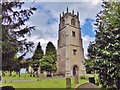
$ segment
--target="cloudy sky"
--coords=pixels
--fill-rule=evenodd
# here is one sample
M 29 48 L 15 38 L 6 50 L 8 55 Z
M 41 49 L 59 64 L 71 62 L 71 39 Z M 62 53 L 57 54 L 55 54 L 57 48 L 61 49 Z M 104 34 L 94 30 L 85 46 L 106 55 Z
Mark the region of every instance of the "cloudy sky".
M 70 1 L 72 2 L 41 2 L 44 0 L 38 1 L 37 0 L 34 2 L 27 2 L 24 4 L 24 8 L 35 7 L 37 8 L 37 11 L 33 13 L 35 14 L 29 18 L 31 19 L 25 24 L 29 25 L 34 25 L 35 27 L 35 31 L 30 32 L 32 33 L 31 37 L 27 37 L 27 38 L 35 43 L 35 49 L 38 42 L 40 42 L 43 50 L 45 50 L 46 46 L 46 45 L 49 41 L 53 42 L 53 43 L 56 47 L 57 48 L 58 31 L 59 19 L 59 15 L 62 14 L 63 10 L 65 13 L 66 11 L 67 6 L 69 8 L 69 12 L 72 12 L 73 9 L 75 13 L 78 12 L 79 12 L 80 16 L 79 15 L 80 21 L 81 26 L 80 24 L 82 34 L 83 44 L 83 45 L 85 56 L 85 58 L 87 54 L 87 50 L 89 43 L 95 39 L 94 24 L 96 18 L 96 14 L 100 11 L 101 7 L 101 2 L 98 0 L 87 0 L 89 1 L 83 0 L 85 1 L 80 0 L 76 0 L 76 2 Z M 32 57 L 32 53 L 28 53 L 25 57 L 25 58 L 29 58 Z M 49 0 L 45 0 L 47 1 Z M 56 0 L 58 1 L 60 0 Z

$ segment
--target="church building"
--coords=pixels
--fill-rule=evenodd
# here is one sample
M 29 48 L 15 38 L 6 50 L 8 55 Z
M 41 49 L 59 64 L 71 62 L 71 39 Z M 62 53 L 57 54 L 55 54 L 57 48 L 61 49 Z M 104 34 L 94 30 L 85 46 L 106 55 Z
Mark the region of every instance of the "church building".
M 80 26 L 79 15 L 78 11 L 77 14 L 75 14 L 73 9 L 72 13 L 68 11 L 68 7 L 67 10 L 67 11 L 65 14 L 63 11 L 62 16 L 60 13 L 60 21 L 58 35 L 58 44 L 57 57 L 58 55 L 57 62 L 57 69 L 58 67 L 57 71 L 58 75 L 71 76 L 84 74 L 85 72 L 85 68 L 83 64 L 84 60 L 84 52 L 82 44 L 81 31 Z

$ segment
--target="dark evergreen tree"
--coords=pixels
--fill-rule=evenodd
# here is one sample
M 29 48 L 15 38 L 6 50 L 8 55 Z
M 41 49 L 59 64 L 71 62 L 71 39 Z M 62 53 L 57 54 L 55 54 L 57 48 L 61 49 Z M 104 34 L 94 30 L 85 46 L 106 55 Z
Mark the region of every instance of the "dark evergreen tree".
M 48 42 L 48 43 L 46 47 L 46 55 L 55 54 L 56 54 L 56 49 L 52 42 Z
M 40 42 L 39 42 L 33 55 L 32 60 L 33 58 L 32 66 L 34 70 L 35 73 L 37 71 L 40 66 L 40 58 L 41 60 L 44 54 L 40 44 Z M 38 76 L 37 73 L 36 74 L 36 76 Z
M 113 88 L 115 84 L 117 88 L 120 88 L 119 85 L 120 84 L 115 82 L 120 82 L 119 79 L 120 81 L 120 1 L 116 1 L 118 2 L 103 2 L 102 6 L 103 8 L 103 9 L 98 15 L 97 13 L 97 17 L 95 25 L 97 26 L 96 31 L 96 37 L 95 41 L 90 44 L 88 51 L 89 60 L 91 60 L 88 62 L 92 64 L 89 64 L 90 67 L 99 74 L 100 83 L 101 83 L 104 88 Z
M 36 8 L 32 7 L 31 7 L 28 9 L 22 9 L 22 4 L 23 6 L 24 2 L 19 2 L 19 0 L 16 2 L 12 2 L 9 0 L 10 1 L 5 0 L 7 1 L 2 2 L 1 7 L 2 5 L 2 68 L 3 70 L 7 70 L 11 71 L 12 68 L 11 67 L 13 66 L 13 62 L 15 54 L 19 51 L 20 52 L 24 54 L 18 58 L 20 58 L 26 55 L 27 52 L 31 51 L 31 48 L 33 48 L 33 42 L 29 41 L 26 40 L 25 35 L 31 36 L 29 35 L 31 34 L 30 31 L 33 30 L 34 30 L 34 26 L 27 26 L 26 27 L 25 22 L 29 20 L 29 17 L 34 13 L 32 12 L 36 10 Z M 18 39 L 21 38 L 22 38 L 22 40 Z
M 35 51 L 32 58 L 34 59 L 32 60 L 38 60 L 42 59 L 42 58 L 44 54 L 40 44 L 40 42 L 39 42 Z

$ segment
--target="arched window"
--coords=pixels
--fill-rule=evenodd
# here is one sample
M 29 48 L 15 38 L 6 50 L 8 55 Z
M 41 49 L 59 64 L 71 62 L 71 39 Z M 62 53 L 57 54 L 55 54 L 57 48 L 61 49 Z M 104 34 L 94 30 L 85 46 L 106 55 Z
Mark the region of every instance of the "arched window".
M 71 25 L 75 25 L 75 20 L 76 19 L 72 18 L 71 23 Z
M 65 22 L 64 18 L 61 22 L 63 28 L 65 26 Z

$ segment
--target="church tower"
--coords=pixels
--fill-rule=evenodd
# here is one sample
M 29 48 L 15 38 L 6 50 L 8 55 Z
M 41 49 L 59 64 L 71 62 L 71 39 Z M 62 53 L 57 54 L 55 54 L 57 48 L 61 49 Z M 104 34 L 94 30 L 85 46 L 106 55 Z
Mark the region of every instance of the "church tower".
M 82 43 L 81 33 L 79 17 L 79 13 L 77 11 L 77 15 L 73 13 L 75 12 L 74 11 L 73 9 L 72 13 L 68 11 L 68 7 L 67 10 L 67 11 L 65 14 L 63 11 L 62 16 L 60 13 L 60 21 L 58 35 L 58 50 L 57 54 L 58 54 L 57 64 L 58 68 L 57 72 L 59 75 L 70 76 L 79 75 L 85 73 L 85 69 L 83 64 L 84 58 L 84 53 Z

